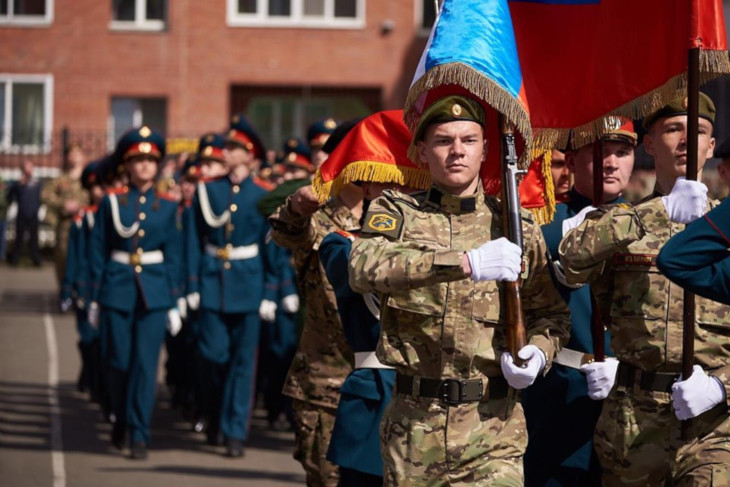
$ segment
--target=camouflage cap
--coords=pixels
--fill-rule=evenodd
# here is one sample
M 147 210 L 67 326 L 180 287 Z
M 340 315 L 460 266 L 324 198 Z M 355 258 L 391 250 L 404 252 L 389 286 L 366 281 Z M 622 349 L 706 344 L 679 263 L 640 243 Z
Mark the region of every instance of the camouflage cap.
M 413 138 L 414 142 L 422 139 L 427 127 L 436 123 L 443 123 L 455 121 L 472 121 L 484 126 L 486 118 L 483 107 L 476 101 L 465 96 L 455 95 L 440 98 L 426 108 L 420 118 Z
M 670 117 L 687 114 L 688 98 L 683 96 L 676 99 L 652 113 L 643 118 L 642 126 L 648 130 L 657 120 Z M 710 97 L 700 91 L 699 98 L 699 117 L 706 119 L 714 125 L 716 109 L 714 104 Z

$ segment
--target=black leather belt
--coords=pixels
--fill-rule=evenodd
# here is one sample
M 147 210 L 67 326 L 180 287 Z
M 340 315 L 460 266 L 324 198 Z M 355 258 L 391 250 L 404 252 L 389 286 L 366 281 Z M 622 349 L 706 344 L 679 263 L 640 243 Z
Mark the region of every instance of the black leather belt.
M 671 393 L 671 387 L 678 379 L 680 374 L 676 373 L 653 372 L 643 371 L 633 366 L 624 363 L 620 363 L 618 368 L 616 380 L 617 385 L 631 389 L 634 385 L 637 377 L 639 377 L 639 386 L 641 390 L 659 392 L 664 392 Z
M 478 402 L 489 399 L 502 399 L 507 398 L 509 387 L 504 377 L 499 376 L 488 378 L 487 391 L 487 397 L 484 397 L 484 379 L 436 379 L 397 374 L 396 381 L 396 390 L 398 394 L 418 396 L 439 399 L 450 405 L 456 405 L 468 402 Z M 414 390 L 414 382 L 418 382 L 418 391 Z

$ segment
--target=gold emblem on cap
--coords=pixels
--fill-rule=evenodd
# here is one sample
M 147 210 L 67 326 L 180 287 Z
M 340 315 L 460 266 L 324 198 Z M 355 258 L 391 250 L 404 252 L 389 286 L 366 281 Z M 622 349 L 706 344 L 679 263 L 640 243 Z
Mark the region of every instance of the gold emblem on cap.
M 688 109 L 688 99 L 689 98 L 685 97 L 682 102 L 682 106 L 685 110 Z
M 290 153 L 289 153 L 287 157 L 288 161 L 293 162 L 295 161 L 297 156 L 296 153 L 292 153 L 294 152 Z
M 229 132 L 229 136 L 233 137 L 234 136 L 236 135 L 236 131 L 235 129 L 231 129 Z
M 139 144 L 138 149 L 140 153 L 148 154 L 152 151 L 152 147 L 150 143 L 146 142 L 143 142 Z
M 203 151 L 203 155 L 208 156 L 210 156 L 213 152 L 213 147 L 209 146 L 206 146 Z
M 456 103 L 451 107 L 451 112 L 452 116 L 457 117 L 461 116 L 463 110 L 460 104 Z
M 324 127 L 331 130 L 332 129 L 336 128 L 336 123 L 333 119 L 329 118 L 324 123 Z
M 139 135 L 140 135 L 145 138 L 149 137 L 151 134 L 151 130 L 146 126 L 142 126 L 139 131 Z
M 609 130 L 617 130 L 621 128 L 622 122 L 620 118 L 616 117 L 608 117 L 605 119 L 606 129 Z
M 290 148 L 294 148 L 297 147 L 298 143 L 296 139 L 289 139 L 287 143 Z

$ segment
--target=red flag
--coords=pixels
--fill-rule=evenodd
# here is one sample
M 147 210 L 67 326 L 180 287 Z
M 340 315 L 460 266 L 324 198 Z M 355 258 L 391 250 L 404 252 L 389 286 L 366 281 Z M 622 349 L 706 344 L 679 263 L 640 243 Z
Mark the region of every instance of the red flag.
M 701 82 L 730 72 L 722 0 L 510 0 L 510 8 L 523 78 L 524 91 L 529 102 L 531 122 L 538 144 L 547 147 L 566 143 L 570 129 L 576 129 L 576 142 L 580 145 L 590 142 L 603 132 L 601 119 L 610 113 L 636 119 L 662 106 L 670 100 L 683 95 L 687 84 L 687 52 L 690 47 L 701 47 Z

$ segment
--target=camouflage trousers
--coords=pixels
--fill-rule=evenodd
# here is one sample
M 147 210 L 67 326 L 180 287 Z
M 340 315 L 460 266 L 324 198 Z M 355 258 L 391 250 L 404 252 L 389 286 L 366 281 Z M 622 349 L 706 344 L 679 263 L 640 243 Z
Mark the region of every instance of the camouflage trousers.
M 396 394 L 386 409 L 380 427 L 381 447 L 384 463 L 384 486 L 449 486 L 453 485 L 476 486 L 523 486 L 523 458 L 527 440 L 525 417 L 521 405 L 511 398 L 449 406 L 437 400 Z
M 339 480 L 339 474 L 338 467 L 325 459 L 334 426 L 336 409 L 328 408 L 311 404 L 297 399 L 293 399 L 292 407 L 296 424 L 294 458 L 302 464 L 306 474 L 307 486 L 312 487 L 337 487 Z
M 709 486 L 730 485 L 730 422 L 727 406 L 722 404 L 692 420 L 688 442 L 680 439 L 681 424 L 674 414 L 670 393 L 645 391 L 634 388 L 615 387 L 605 401 L 595 432 L 595 447 L 603 468 L 603 483 L 604 487 L 621 486 L 635 487 L 668 486 Z

